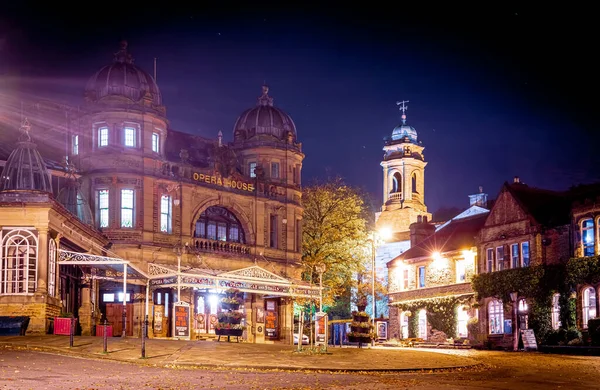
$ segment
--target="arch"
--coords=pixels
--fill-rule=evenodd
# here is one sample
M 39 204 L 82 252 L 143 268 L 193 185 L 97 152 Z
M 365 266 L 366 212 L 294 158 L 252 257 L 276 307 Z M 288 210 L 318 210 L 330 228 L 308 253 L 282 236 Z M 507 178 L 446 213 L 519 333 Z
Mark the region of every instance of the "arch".
M 31 230 L 25 229 L 14 229 L 4 233 L 3 231 L 1 246 L 2 252 L 2 256 L 0 260 L 0 295 L 12 295 L 33 294 L 37 287 L 37 270 L 38 238 Z
M 596 318 L 597 314 L 597 297 L 596 288 L 589 286 L 587 286 L 582 289 L 582 328 L 587 330 L 588 326 L 588 321 L 591 319 Z
M 418 193 L 417 188 L 417 173 L 415 172 L 412 173 L 411 183 L 412 193 Z
M 194 231 L 194 238 L 205 238 L 210 240 L 232 242 L 245 244 L 246 242 L 244 229 L 238 218 L 228 209 L 224 207 L 215 205 L 207 208 L 202 212 L 196 222 L 196 228 Z
M 236 204 L 231 202 L 223 202 L 217 198 L 212 198 L 205 201 L 197 206 L 192 214 L 193 216 L 189 229 L 189 235 L 193 237 L 196 224 L 202 213 L 205 210 L 212 206 L 219 206 L 228 210 L 237 218 L 240 223 L 241 227 L 245 234 L 247 244 L 253 244 L 256 240 L 256 233 L 250 220 L 250 216 Z
M 399 171 L 398 173 L 397 170 L 392 176 L 392 188 L 390 192 L 391 193 L 401 193 L 402 191 L 402 176 Z

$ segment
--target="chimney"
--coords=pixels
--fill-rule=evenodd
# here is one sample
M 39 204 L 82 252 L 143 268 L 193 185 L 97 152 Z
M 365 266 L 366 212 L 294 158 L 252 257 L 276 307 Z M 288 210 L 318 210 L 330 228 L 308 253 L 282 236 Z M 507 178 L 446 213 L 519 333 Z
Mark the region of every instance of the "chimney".
M 479 193 L 475 194 L 469 196 L 470 207 L 475 205 L 480 207 L 487 208 L 487 206 L 488 194 L 484 193 L 483 191 L 483 187 L 479 185 Z
M 513 182 L 516 183 L 520 183 L 520 178 L 517 176 L 515 176 Z
M 417 222 L 410 225 L 410 243 L 411 247 L 415 246 L 431 235 L 435 232 L 435 225 L 425 222 Z

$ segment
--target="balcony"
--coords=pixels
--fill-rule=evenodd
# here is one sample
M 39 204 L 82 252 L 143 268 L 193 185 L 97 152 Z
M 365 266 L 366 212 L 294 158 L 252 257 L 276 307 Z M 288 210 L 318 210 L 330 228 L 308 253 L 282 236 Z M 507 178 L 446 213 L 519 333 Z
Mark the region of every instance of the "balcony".
M 215 253 L 213 252 L 233 254 L 245 256 L 250 254 L 251 246 L 246 244 L 216 240 L 207 239 L 201 238 L 194 238 L 193 244 L 196 250 L 203 252 Z
M 393 192 L 395 193 L 390 193 L 387 200 L 394 201 L 400 202 L 402 199 L 402 193 L 400 192 Z

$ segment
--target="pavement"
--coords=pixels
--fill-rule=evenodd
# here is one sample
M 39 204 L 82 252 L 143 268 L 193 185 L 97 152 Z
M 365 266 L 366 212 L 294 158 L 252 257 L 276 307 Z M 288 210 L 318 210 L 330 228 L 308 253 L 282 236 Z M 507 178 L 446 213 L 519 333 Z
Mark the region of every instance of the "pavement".
M 304 345 L 302 353 L 297 351 L 297 347 L 278 343 L 274 344 L 261 344 L 209 341 L 192 341 L 157 339 L 146 339 L 146 357 L 141 359 L 141 338 L 108 337 L 107 353 L 103 353 L 103 337 L 75 336 L 73 347 L 69 346 L 69 336 L 43 335 L 45 336 L 0 336 L 0 348 L 14 350 L 25 350 L 38 351 L 83 358 L 109 360 L 157 367 L 180 368 L 201 367 L 231 369 L 277 369 L 303 371 L 363 372 L 376 371 L 384 372 L 403 371 L 441 371 L 474 367 L 482 364 L 470 357 L 428 350 L 426 351 L 411 348 L 369 347 L 329 347 L 327 353 L 319 353 Z

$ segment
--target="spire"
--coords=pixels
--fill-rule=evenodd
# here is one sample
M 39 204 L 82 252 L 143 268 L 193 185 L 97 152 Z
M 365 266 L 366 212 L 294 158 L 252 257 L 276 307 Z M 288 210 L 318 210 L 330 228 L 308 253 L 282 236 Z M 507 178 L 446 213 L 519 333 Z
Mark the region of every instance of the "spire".
M 268 95 L 269 90 L 269 86 L 264 83 L 262 87 L 262 95 L 258 98 L 258 102 L 257 105 L 262 106 L 273 106 L 273 98 Z
M 401 120 L 402 118 L 402 124 L 405 125 L 406 123 L 406 115 L 405 113 L 408 108 L 405 103 L 409 103 L 409 101 L 405 101 L 403 100 L 402 102 L 398 101 L 397 104 L 399 107 L 400 105 L 402 106 L 398 109 L 403 112 L 402 113 Z
M 123 40 L 120 44 L 120 49 L 118 52 L 114 53 L 114 62 L 116 62 L 132 64 L 134 60 L 132 56 L 127 50 L 128 45 L 127 41 Z
M 29 122 L 27 118 L 24 118 L 20 127 L 20 131 L 21 133 L 19 137 L 19 142 L 31 142 L 31 138 L 29 133 L 31 129 L 30 123 Z

